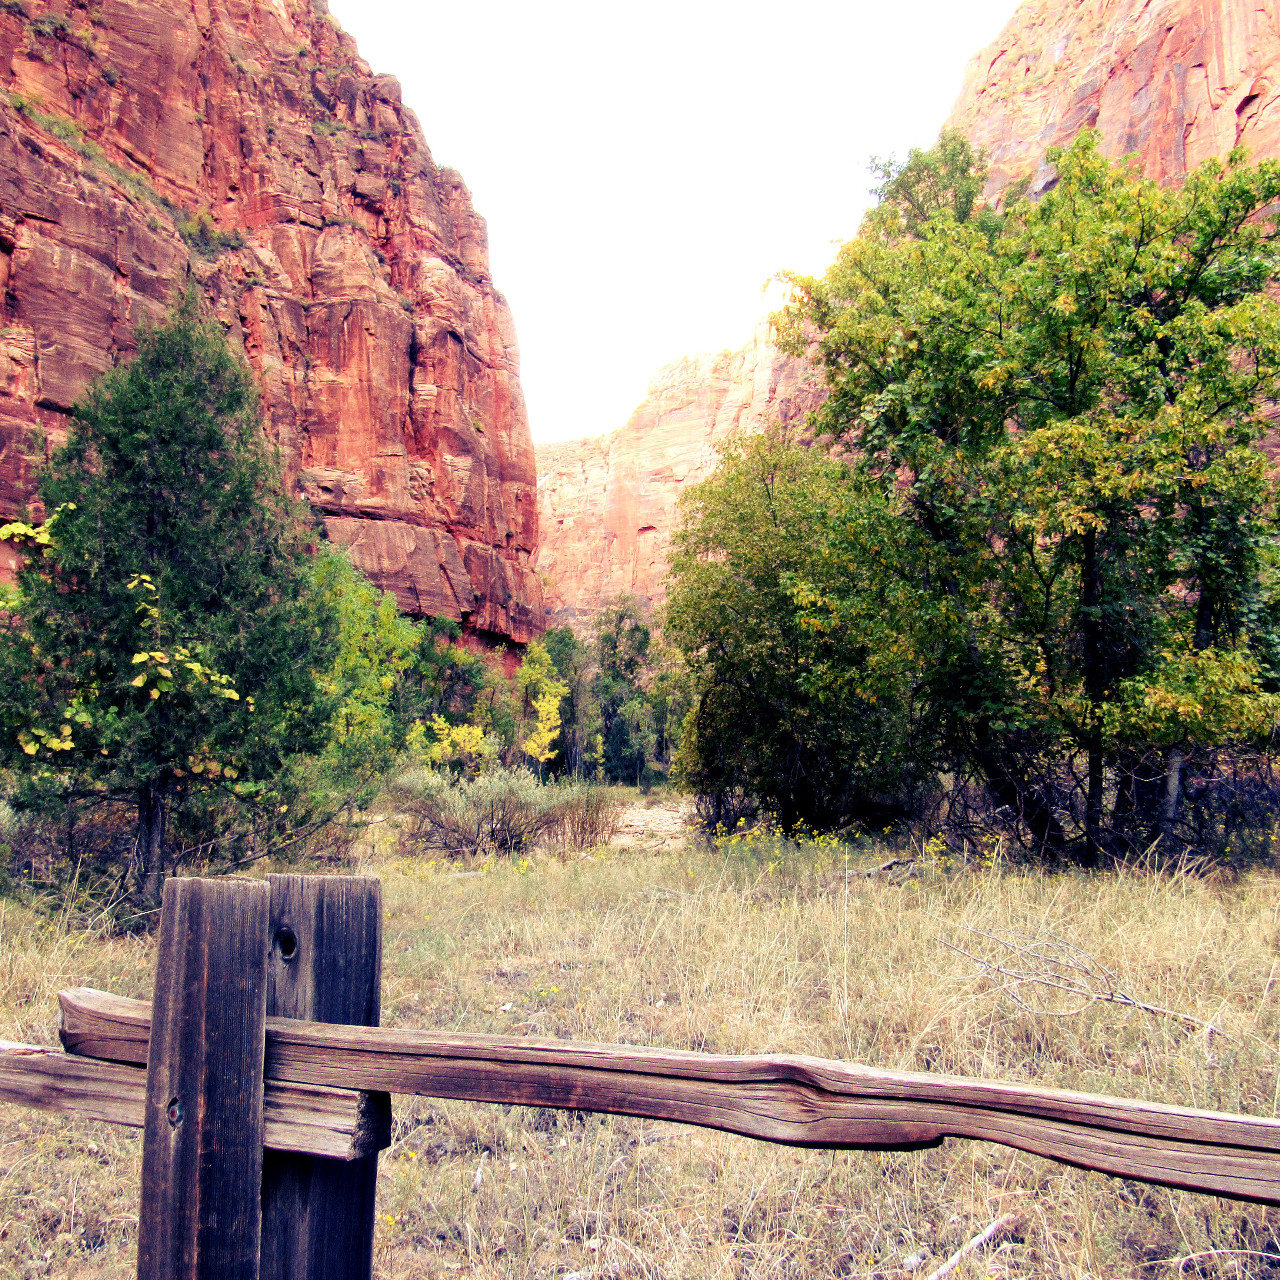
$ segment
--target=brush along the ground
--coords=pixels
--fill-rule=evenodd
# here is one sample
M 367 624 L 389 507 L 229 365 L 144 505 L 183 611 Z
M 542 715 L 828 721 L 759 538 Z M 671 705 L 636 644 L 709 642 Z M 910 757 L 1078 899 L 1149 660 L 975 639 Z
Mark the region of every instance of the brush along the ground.
M 407 858 L 378 861 L 386 902 L 384 1024 L 546 1035 L 728 1052 L 795 1051 L 895 1067 L 1007 1078 L 1271 1116 L 1277 1096 L 1280 877 L 1260 872 L 1231 883 L 1129 874 L 1086 876 L 912 867 L 872 876 L 841 850 L 791 849 L 765 840 L 707 853 L 674 843 L 657 853 L 607 851 L 588 860 L 496 862 L 477 876 Z M 994 1146 L 955 1142 L 913 1155 L 805 1152 L 645 1121 L 400 1098 L 394 1147 L 382 1157 L 376 1266 L 387 1280 L 467 1274 L 486 1277 L 926 1276 L 991 1222 L 1013 1213 L 1016 1225 L 949 1273 L 957 1277 L 1269 1275 L 1267 1254 L 1280 1255 L 1280 1214 L 1082 1173 Z M 126 1276 L 130 1272 L 139 1140 L 122 1132 L 0 1108 L 0 1276 Z M 8 906 L 0 945 L 0 1038 L 51 1040 L 53 992 L 79 982 L 145 996 L 149 953 L 137 942 L 86 938 Z M 1061 939 L 1085 953 L 1135 999 L 1183 1018 L 1105 999 L 1057 1005 L 1054 988 L 1004 990 L 1006 980 L 940 940 L 979 954 L 968 926 L 993 937 Z

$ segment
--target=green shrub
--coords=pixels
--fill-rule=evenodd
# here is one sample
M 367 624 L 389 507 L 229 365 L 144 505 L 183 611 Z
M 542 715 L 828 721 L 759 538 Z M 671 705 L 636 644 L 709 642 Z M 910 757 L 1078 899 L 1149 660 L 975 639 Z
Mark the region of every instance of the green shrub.
M 532 846 L 551 824 L 559 798 L 555 788 L 541 783 L 527 770 L 494 770 L 474 778 L 458 777 L 425 769 L 410 771 L 400 777 L 393 788 L 393 795 L 411 819 L 401 840 L 406 852 L 437 852 L 449 857 L 464 858 L 501 854 L 514 855 Z
M 201 211 L 195 214 L 177 217 L 177 228 L 180 236 L 187 246 L 202 257 L 214 258 L 227 251 L 242 248 L 245 242 L 239 231 L 225 232 L 215 225 L 209 212 Z
M 36 36 L 46 38 L 67 39 L 71 34 L 71 27 L 66 18 L 59 15 L 44 15 L 28 24 L 28 32 Z
M 472 778 L 426 769 L 414 769 L 401 774 L 391 788 L 391 796 L 409 819 L 401 839 L 405 853 L 433 852 L 457 859 L 523 853 L 542 841 L 563 852 L 580 851 L 604 844 L 616 828 L 618 803 L 610 793 L 578 782 L 541 782 L 526 769 L 494 769 Z

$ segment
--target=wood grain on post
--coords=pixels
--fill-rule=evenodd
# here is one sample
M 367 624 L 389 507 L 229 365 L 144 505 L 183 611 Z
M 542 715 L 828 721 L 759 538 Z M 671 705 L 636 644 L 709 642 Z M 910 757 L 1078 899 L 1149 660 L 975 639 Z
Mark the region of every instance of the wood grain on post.
M 268 877 L 271 894 L 271 945 L 268 964 L 267 1012 L 271 1016 L 376 1027 L 380 1014 L 381 958 L 381 882 L 367 877 L 275 875 Z M 263 1183 L 262 1280 L 369 1280 L 372 1274 L 372 1245 L 377 1152 L 348 1163 L 269 1151 L 264 1158 Z M 368 1095 L 371 1103 L 389 1118 L 389 1097 L 384 1092 Z
M 170 878 L 164 889 L 148 1056 L 138 1260 L 138 1280 L 258 1280 L 260 1247 L 266 975 L 270 890 L 261 880 Z

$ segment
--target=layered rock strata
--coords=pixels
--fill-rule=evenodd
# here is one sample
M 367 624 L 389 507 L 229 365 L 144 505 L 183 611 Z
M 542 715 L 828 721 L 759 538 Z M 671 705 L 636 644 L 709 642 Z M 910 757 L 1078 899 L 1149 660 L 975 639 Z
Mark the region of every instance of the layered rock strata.
M 682 491 L 714 471 L 719 447 L 735 435 L 762 430 L 769 422 L 794 423 L 821 402 L 821 382 L 806 364 L 781 354 L 769 343 L 767 326 L 760 326 L 751 342 L 737 350 L 683 358 L 660 371 L 626 424 L 609 435 L 536 447 L 541 536 L 536 562 L 546 593 L 548 625 L 585 627 L 604 604 L 625 592 L 650 609 L 664 601 L 669 549 Z
M 0 0 L 0 516 L 15 512 L 32 492 L 33 473 L 65 430 L 68 413 L 90 379 L 130 349 L 135 326 L 160 316 L 185 280 L 193 277 L 260 377 L 267 420 L 291 487 L 310 502 L 333 539 L 410 613 L 449 615 L 476 633 L 524 642 L 543 629 L 542 594 L 530 563 L 537 537 L 534 459 L 518 377 L 518 355 L 511 315 L 489 275 L 486 230 L 458 173 L 436 165 L 393 77 L 372 75 L 353 43 L 312 0 Z
M 1052 179 L 1043 158 L 1046 148 L 1068 142 L 1084 127 L 1097 128 L 1104 153 L 1114 157 L 1137 153 L 1148 176 L 1164 182 L 1243 145 L 1255 159 L 1280 155 L 1280 8 L 1244 0 L 1026 0 L 998 38 L 970 62 L 963 91 L 947 123 L 988 151 L 991 167 L 989 193 L 999 192 L 1012 180 L 1031 175 L 1033 192 Z

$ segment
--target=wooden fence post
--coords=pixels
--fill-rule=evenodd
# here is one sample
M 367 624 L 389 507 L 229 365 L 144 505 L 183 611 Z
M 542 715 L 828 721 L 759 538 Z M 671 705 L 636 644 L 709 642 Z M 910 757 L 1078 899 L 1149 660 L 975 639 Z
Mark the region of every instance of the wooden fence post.
M 380 1015 L 381 961 L 381 887 L 378 879 L 352 876 L 269 875 L 271 897 L 267 1000 L 267 1015 L 377 1027 Z M 371 1280 L 377 1154 L 349 1162 L 271 1151 L 265 1153 L 263 1175 L 262 1280 Z
M 148 1056 L 138 1257 L 138 1280 L 257 1280 L 259 1272 L 266 974 L 270 890 L 259 880 L 171 878 L 164 887 Z

